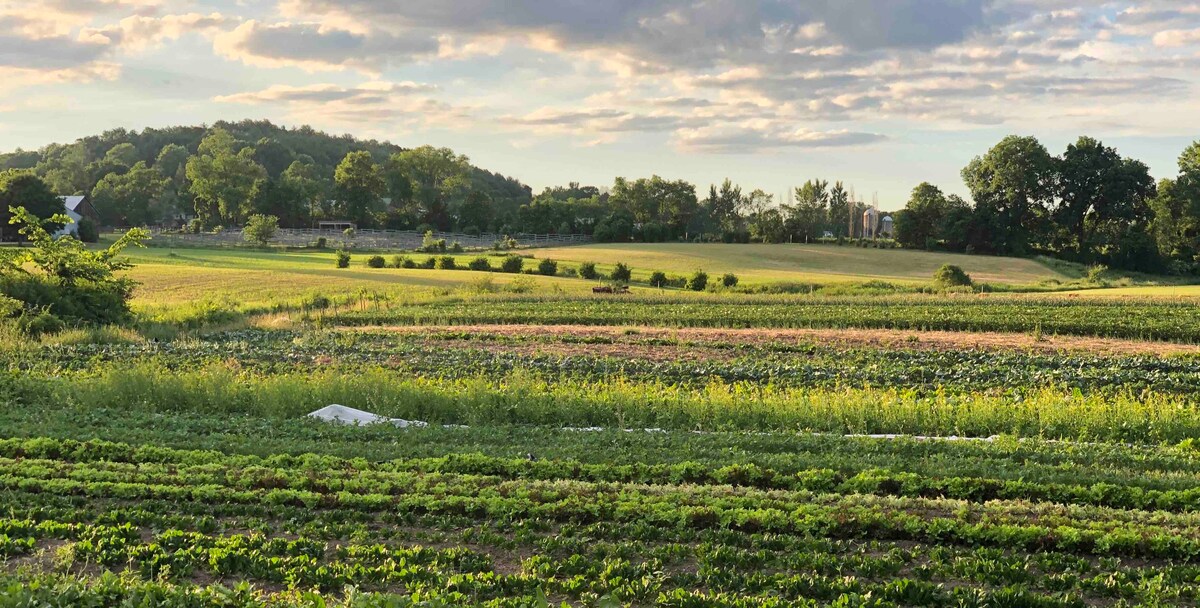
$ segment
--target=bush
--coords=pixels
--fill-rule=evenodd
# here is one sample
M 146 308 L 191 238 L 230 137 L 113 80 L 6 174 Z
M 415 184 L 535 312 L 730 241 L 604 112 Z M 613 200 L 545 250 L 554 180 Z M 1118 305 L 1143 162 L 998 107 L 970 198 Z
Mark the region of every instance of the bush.
M 339 249 L 335 253 L 335 263 L 337 268 L 348 268 L 352 257 L 348 251 Z
M 450 247 L 450 251 L 453 253 L 462 253 L 464 250 L 463 246 L 457 241 L 454 241 Z
M 960 267 L 956 265 L 945 264 L 938 269 L 934 274 L 934 281 L 937 286 L 944 288 L 952 287 L 971 286 L 973 282 L 970 276 Z
M 619 282 L 629 282 L 632 274 L 631 268 L 623 263 L 617 263 L 611 275 L 612 280 Z
M 454 257 L 450 256 L 441 256 L 437 261 L 437 268 L 445 270 L 452 270 L 456 269 L 456 261 Z
M 307 309 L 314 310 L 321 310 L 329 308 L 332 304 L 332 301 L 326 296 L 318 294 L 315 294 L 308 297 L 302 302 L 302 306 Z
M 97 243 L 99 240 L 99 230 L 95 223 L 90 218 L 82 218 L 78 225 L 78 237 L 80 241 L 87 243 Z
M 31 337 L 36 338 L 44 335 L 57 333 L 65 329 L 65 323 L 57 317 L 47 312 L 43 311 L 23 315 L 17 319 L 18 328 L 24 333 Z
M 485 257 L 481 256 L 473 259 L 468 263 L 468 269 L 475 271 L 491 271 L 492 269 L 489 260 Z
M 442 252 L 446 251 L 446 243 L 444 239 L 439 239 L 435 238 L 433 230 L 428 230 L 424 234 L 420 251 L 428 253 Z
M 187 223 L 186 230 L 193 234 L 198 234 L 202 231 L 203 227 L 203 223 L 199 218 L 194 218 Z
M 539 263 L 537 269 L 538 273 L 547 276 L 556 276 L 558 265 L 556 261 L 549 259 L 542 259 Z
M 412 269 L 417 268 L 417 263 L 412 259 L 405 256 L 401 261 L 401 267 L 407 269 Z
M 410 260 L 406 256 L 397 254 L 392 256 L 390 266 L 397 269 L 401 268 L 405 268 L 405 262 Z
M 737 287 L 739 280 L 735 274 L 727 273 L 722 276 L 722 285 L 727 288 Z
M 273 215 L 254 214 L 249 217 L 243 231 L 243 237 L 245 241 L 254 243 L 260 246 L 266 246 L 270 241 L 274 239 L 278 231 L 278 217 Z
M 599 278 L 599 274 L 596 270 L 596 264 L 592 262 L 584 262 L 580 264 L 578 271 L 579 276 L 585 279 L 594 280 Z
M 368 267 L 377 269 L 382 268 L 386 266 L 385 259 L 380 255 L 373 255 L 368 258 L 366 263 Z
M 520 273 L 523 266 L 523 259 L 519 256 L 513 255 L 509 255 L 504 257 L 500 267 L 501 271 L 507 273 Z
M 326 237 L 319 237 L 315 244 L 315 248 L 320 249 L 325 249 L 327 246 L 327 241 Z
M 434 269 L 437 264 L 437 259 L 433 257 L 429 257 L 421 263 L 420 267 L 426 269 Z
M 698 270 L 690 277 L 688 284 L 688 288 L 694 291 L 702 291 L 707 287 L 708 279 L 708 275 L 702 270 Z
M 658 271 L 654 271 L 650 276 L 649 282 L 652 286 L 661 288 L 667 286 L 667 278 L 664 272 Z

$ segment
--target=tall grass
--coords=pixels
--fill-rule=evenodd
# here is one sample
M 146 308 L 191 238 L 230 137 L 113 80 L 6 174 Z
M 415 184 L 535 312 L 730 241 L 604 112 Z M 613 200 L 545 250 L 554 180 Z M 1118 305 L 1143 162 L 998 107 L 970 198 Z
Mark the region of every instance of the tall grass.
M 1200 411 L 1189 405 L 1186 397 L 1154 394 L 1090 395 L 1046 388 L 1020 397 L 985 394 L 920 394 L 907 390 L 775 388 L 749 384 L 711 383 L 696 390 L 654 382 L 561 380 L 548 381 L 518 372 L 499 379 L 476 377 L 455 380 L 416 378 L 378 367 L 350 375 L 333 371 L 261 375 L 240 370 L 234 365 L 214 365 L 188 372 L 173 371 L 151 364 L 107 367 L 91 375 L 50 378 L 8 375 L 0 383 L 7 400 L 30 404 L 69 404 L 167 413 L 182 412 L 292 419 L 334 402 L 392 417 L 468 425 L 517 424 L 697 430 L 800 431 L 979 436 L 1010 433 L 1017 436 L 1154 443 L 1200 436 Z

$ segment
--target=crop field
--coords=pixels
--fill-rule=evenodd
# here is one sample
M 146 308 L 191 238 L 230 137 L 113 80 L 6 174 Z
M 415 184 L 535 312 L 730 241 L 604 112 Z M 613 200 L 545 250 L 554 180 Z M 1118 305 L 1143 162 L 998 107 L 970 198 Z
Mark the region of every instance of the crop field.
M 331 252 L 149 249 L 132 253 L 137 321 L 128 327 L 78 329 L 37 337 L 0 336 L 0 606 L 329 607 L 441 607 L 886 608 L 1164 607 L 1200 605 L 1200 307 L 1189 297 L 1089 297 L 1040 293 L 763 294 L 636 287 L 629 294 L 593 294 L 596 281 L 573 277 L 422 268 L 368 268 L 358 252 L 349 268 L 335 268 Z M 692 272 L 701 248 L 681 247 L 672 262 L 598 247 L 531 252 L 568 263 L 629 264 L 637 271 Z M 873 263 L 871 258 L 911 252 L 825 247 L 863 258 L 823 274 L 928 284 L 924 261 Z M 812 280 L 822 263 L 778 275 L 736 246 L 703 262 L 710 273 L 735 272 L 749 280 Z M 1035 261 L 961 257 L 967 270 L 1026 285 L 1056 274 Z M 306 417 L 307 413 L 337 403 L 411 424 L 340 425 Z M 779 256 L 799 260 L 812 248 L 780 245 Z M 672 246 L 650 246 L 641 255 L 664 255 Z

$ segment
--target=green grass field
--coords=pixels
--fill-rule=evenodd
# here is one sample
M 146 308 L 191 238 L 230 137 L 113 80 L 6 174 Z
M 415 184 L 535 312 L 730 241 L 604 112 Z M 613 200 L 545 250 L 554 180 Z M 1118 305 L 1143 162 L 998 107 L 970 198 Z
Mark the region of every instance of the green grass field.
M 1028 284 L 1050 279 L 1066 281 L 1072 278 L 1030 259 L 900 250 L 870 249 L 846 246 L 787 244 L 769 245 L 753 244 L 636 244 L 631 243 L 578 246 L 532 250 L 536 257 L 575 262 L 589 261 L 607 265 L 624 262 L 638 273 L 648 273 L 655 270 L 680 274 L 702 269 L 711 275 L 733 272 L 746 283 L 794 282 L 831 282 L 855 280 L 882 280 L 894 282 L 928 282 L 935 270 L 944 264 L 958 264 L 977 281 L 991 283 Z

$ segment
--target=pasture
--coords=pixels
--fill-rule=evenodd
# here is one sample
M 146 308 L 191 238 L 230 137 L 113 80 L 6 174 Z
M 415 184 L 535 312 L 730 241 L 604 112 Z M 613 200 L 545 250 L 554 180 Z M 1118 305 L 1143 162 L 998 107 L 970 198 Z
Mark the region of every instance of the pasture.
M 973 277 L 1013 289 L 1075 279 L 1034 261 L 825 246 L 701 245 L 596 246 L 523 252 L 527 270 L 546 258 L 560 261 L 556 275 L 368 266 L 362 252 L 338 269 L 332 252 L 152 248 L 131 252 L 135 324 L 0 341 L 0 468 L 0 575 L 17 605 L 116 605 L 276 607 L 440 607 L 660 606 L 665 608 L 1182 606 L 1200 602 L 1200 529 L 1195 520 L 1200 484 L 1200 313 L 1185 288 L 1095 288 L 1073 294 L 940 292 L 928 282 L 939 264 L 958 261 Z M 637 285 L 653 270 L 686 276 L 701 266 L 714 277 L 733 271 L 750 286 L 794 282 L 832 283 L 829 293 L 757 294 L 719 286 L 700 292 Z M 589 260 L 607 273 L 620 261 L 635 269 L 630 294 L 594 294 L 597 281 L 568 276 Z M 307 413 L 334 403 L 413 423 L 348 426 L 309 419 Z M 855 289 L 854 285 L 882 280 L 897 289 Z M 459 267 L 479 254 L 453 255 Z

